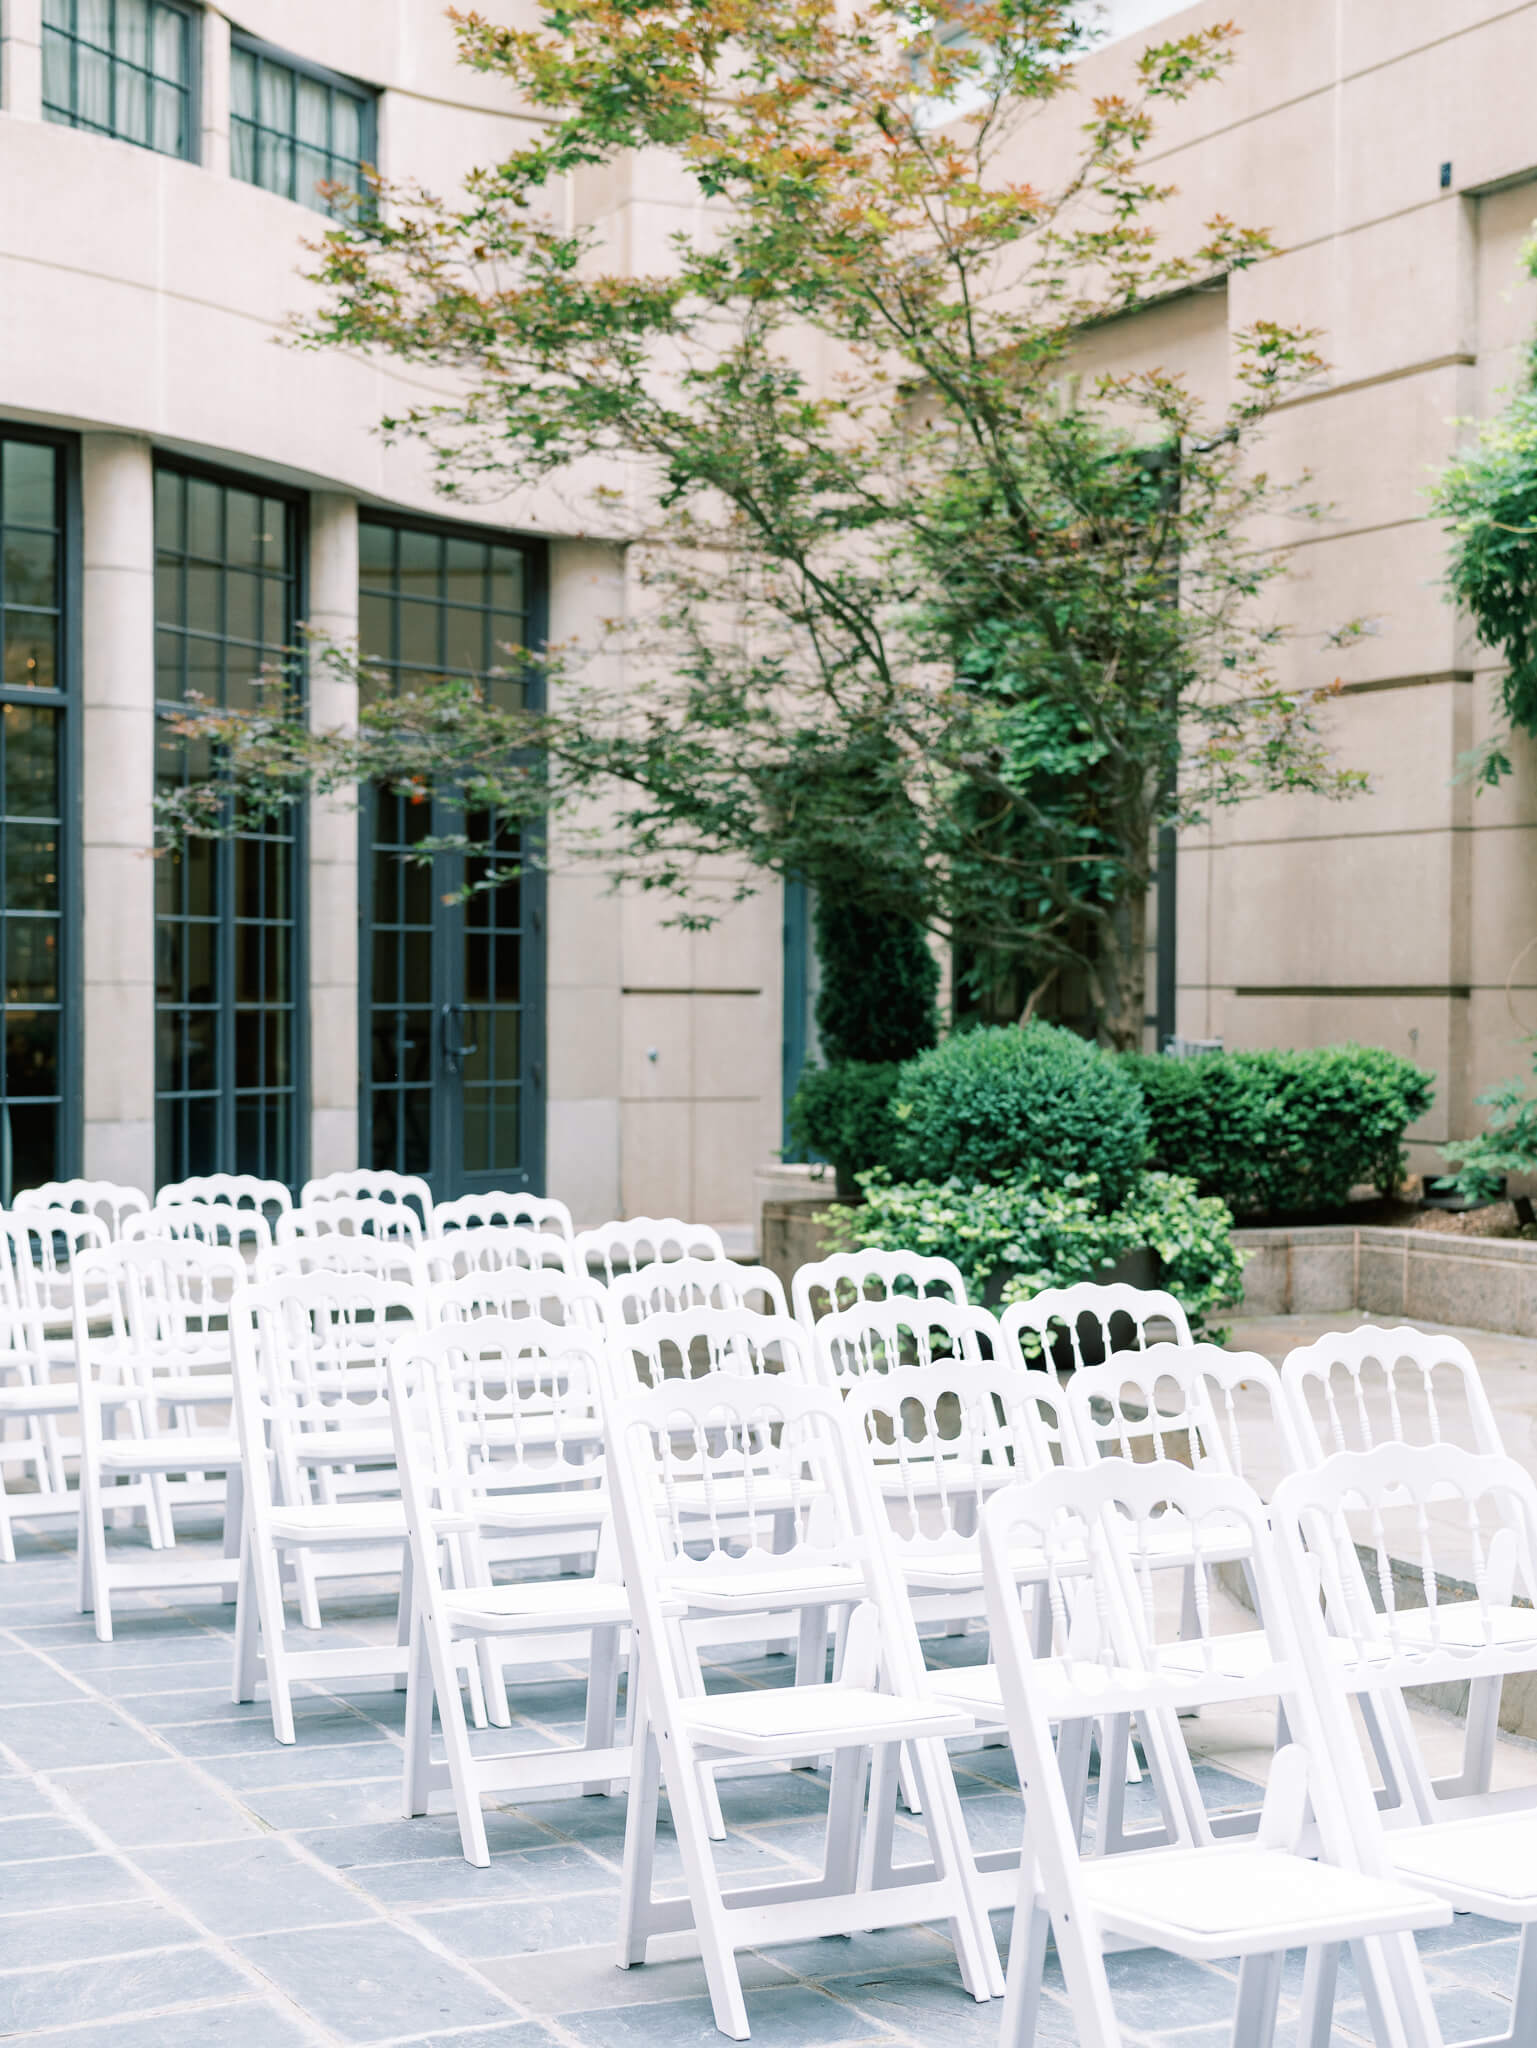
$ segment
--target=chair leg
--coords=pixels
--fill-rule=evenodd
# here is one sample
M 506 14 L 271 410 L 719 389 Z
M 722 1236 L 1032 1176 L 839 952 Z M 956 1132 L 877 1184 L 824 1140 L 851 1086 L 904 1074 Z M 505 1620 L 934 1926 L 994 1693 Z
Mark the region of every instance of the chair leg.
M 649 1909 L 651 1901 L 660 1787 L 660 1755 L 656 1735 L 643 1699 L 632 1703 L 632 1759 L 627 1801 L 618 1943 L 616 1962 L 621 1969 L 645 1963 Z M 636 1675 L 632 1656 L 631 1689 L 636 1690 Z
M 707 1765 L 700 1768 L 701 1792 L 707 1814 L 710 1839 L 724 1841 L 727 1832 L 712 1768 Z M 689 1668 L 689 1678 L 694 1689 L 701 1694 L 705 1690 L 701 1663 L 696 1642 L 686 1629 L 680 1633 Z
M 410 1547 L 407 1543 L 402 1549 L 397 1617 L 396 1647 L 409 1649 L 412 1636 L 413 1595 L 412 1590 L 412 1565 Z M 399 1672 L 394 1681 L 394 1690 L 399 1691 L 406 1689 L 406 1675 Z
M 594 1628 L 590 1638 L 584 1736 L 585 1746 L 590 1749 L 611 1749 L 615 1744 L 619 1655 L 619 1629 L 614 1627 Z M 611 1789 L 610 1781 L 606 1780 L 584 1785 L 583 1790 L 588 1796 L 606 1795 Z
M 408 1660 L 402 1798 L 404 1817 L 415 1818 L 426 1814 L 429 1802 L 430 1738 L 434 1695 L 424 1629 L 419 1620 L 413 1629 Z
M 1471 1680 L 1469 1688 L 1463 1766 L 1460 1776 L 1444 1791 L 1454 1794 L 1484 1793 L 1489 1791 L 1497 1736 L 1502 1684 L 1498 1675 Z
M 429 1609 L 412 1628 L 412 1644 L 418 1626 L 424 1635 L 430 1669 L 431 1691 L 435 1696 L 465 1861 L 484 1869 L 490 1862 L 475 1761 L 469 1742 L 457 1661 L 447 1625 Z
M 875 1746 L 872 1759 L 866 1823 L 861 1851 L 858 1879 L 859 1890 L 878 1890 L 886 1883 L 891 1866 L 899 1772 L 898 1745 L 884 1743 Z
M 714 1864 L 704 1794 L 705 1771 L 697 1761 L 692 1742 L 675 1738 L 669 1747 L 674 1766 L 665 1773 L 669 1802 L 686 1874 L 688 1891 L 716 2025 L 720 2032 L 735 2040 L 747 2039 L 749 2030 L 740 1978 L 729 1933 L 718 1873 Z
M 313 1561 L 306 1552 L 300 1552 L 295 1559 L 294 1569 L 301 1625 L 307 1629 L 318 1630 L 322 1625 L 317 1582 Z
M 80 1587 L 80 1609 L 94 1613 L 96 1636 L 101 1641 L 112 1640 L 112 1619 L 107 1573 L 104 1512 L 98 1480 L 93 1476 L 88 1478 L 82 1461 L 78 1532 Z
M 1036 2035 L 1050 1917 L 1044 1905 L 1031 1906 L 1024 1894 L 1027 1884 L 1033 1889 L 1028 1852 L 1022 1860 L 1021 1896 L 1015 1908 L 1009 1957 L 1000 2048 L 1032 2048 Z
M 1272 2048 L 1279 2001 L 1284 1950 L 1247 1956 L 1241 1962 L 1232 2036 L 1233 2048 Z
M 255 1574 L 252 1563 L 252 1545 L 248 1538 L 241 1546 L 239 1578 L 237 1582 L 231 1697 L 235 1704 L 254 1701 L 260 1672 L 260 1618 Z
M 244 1488 L 242 1467 L 237 1464 L 226 1471 L 226 1496 L 223 1529 L 223 1555 L 230 1559 L 240 1558 L 243 1549 L 242 1536 L 244 1522 Z M 237 1591 L 233 1593 L 226 1590 L 224 1598 L 226 1604 L 233 1600 L 238 1604 L 238 1580 Z
M 856 1888 L 861 1860 L 861 1820 L 870 1755 L 869 1749 L 839 1748 L 833 1755 L 823 1856 L 823 1884 L 829 1896 L 848 1894 Z
M 1006 1981 L 988 1916 L 976 1886 L 976 1869 L 948 1754 L 942 1741 L 927 1738 L 910 1744 L 914 1770 L 923 1798 L 925 1825 L 936 1870 L 953 1881 L 958 1890 L 958 1911 L 949 1924 L 964 1987 L 979 2002 L 1003 1993 Z
M 295 1741 L 290 1673 L 285 1648 L 285 1618 L 278 1556 L 271 1543 L 253 1531 L 249 1543 L 250 1570 L 257 1600 L 262 1660 L 265 1668 L 275 1740 L 287 1745 Z

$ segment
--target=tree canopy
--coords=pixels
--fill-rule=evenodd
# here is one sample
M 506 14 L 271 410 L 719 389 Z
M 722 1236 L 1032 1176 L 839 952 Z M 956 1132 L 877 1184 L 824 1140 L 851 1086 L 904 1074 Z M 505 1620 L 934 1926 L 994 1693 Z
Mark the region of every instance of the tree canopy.
M 1279 561 L 1255 541 L 1258 519 L 1300 499 L 1266 472 L 1251 446 L 1274 404 L 1320 368 L 1309 334 L 1266 322 L 1232 334 L 1231 400 L 1213 412 L 1172 373 L 1077 379 L 1073 359 L 1085 330 L 1262 260 L 1268 238 L 1217 213 L 1183 238 L 1161 226 L 1174 190 L 1147 167 L 1157 110 L 1217 81 L 1235 52 L 1231 26 L 1195 30 L 1142 51 L 1124 93 L 1084 100 L 1073 64 L 1091 42 L 1079 7 L 1053 0 L 548 0 L 530 28 L 454 15 L 462 56 L 533 116 L 524 141 L 449 197 L 393 186 L 326 235 L 316 270 L 325 298 L 301 340 L 448 372 L 433 397 L 383 427 L 426 442 L 450 502 L 547 480 L 592 492 L 582 518 L 629 549 L 632 611 L 608 634 L 626 657 L 616 682 L 569 649 L 512 653 L 544 682 L 521 710 L 493 710 L 464 682 L 371 703 L 358 735 L 315 734 L 279 699 L 256 717 L 188 711 L 218 750 L 219 776 L 165 803 L 166 830 L 211 829 L 356 779 L 451 792 L 513 820 L 563 812 L 562 844 L 604 798 L 592 858 L 668 898 L 675 919 L 705 924 L 766 874 L 794 874 L 868 913 L 912 916 L 1014 1003 L 1071 960 L 1087 969 L 1099 1035 L 1115 1045 L 1141 1042 L 1144 915 L 1156 827 L 1279 788 L 1346 794 L 1362 780 L 1330 762 L 1315 692 L 1283 690 L 1272 667 L 1282 636 L 1259 600 Z M 608 205 L 658 192 L 677 225 L 655 263 L 622 262 Z

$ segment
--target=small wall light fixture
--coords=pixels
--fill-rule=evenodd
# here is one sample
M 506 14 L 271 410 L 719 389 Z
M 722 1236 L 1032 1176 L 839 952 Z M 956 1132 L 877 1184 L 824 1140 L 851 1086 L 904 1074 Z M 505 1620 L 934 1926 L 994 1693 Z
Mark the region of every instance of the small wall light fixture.
M 1444 191 L 1451 189 L 1453 167 L 1451 162 L 1444 162 L 1440 165 L 1439 180 L 1440 189 Z

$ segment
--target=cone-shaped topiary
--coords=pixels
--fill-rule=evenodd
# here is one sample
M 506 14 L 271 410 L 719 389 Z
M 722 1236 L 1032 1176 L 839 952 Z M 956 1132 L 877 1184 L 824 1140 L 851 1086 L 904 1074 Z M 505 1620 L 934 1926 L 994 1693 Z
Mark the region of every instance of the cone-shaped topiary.
M 920 926 L 910 919 L 871 911 L 853 904 L 819 895 L 815 907 L 815 945 L 822 979 L 815 1012 L 823 1059 L 830 1065 L 845 1061 L 876 1063 L 904 1060 L 936 1044 L 940 1028 L 936 998 L 941 971 Z

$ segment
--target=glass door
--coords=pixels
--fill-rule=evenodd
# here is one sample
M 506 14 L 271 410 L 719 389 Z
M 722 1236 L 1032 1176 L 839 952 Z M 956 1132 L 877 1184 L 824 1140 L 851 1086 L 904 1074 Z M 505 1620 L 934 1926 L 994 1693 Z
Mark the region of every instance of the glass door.
M 485 862 L 439 851 L 426 862 L 412 856 L 422 842 L 464 831 L 474 842 L 491 843 L 491 821 L 484 813 L 465 818 L 443 802 L 375 790 L 365 805 L 362 829 L 361 979 L 364 1015 L 360 1158 L 367 1166 L 423 1175 L 439 1199 L 463 1192 L 543 1187 L 543 887 L 535 873 L 478 889 Z M 506 647 L 527 644 L 529 560 L 522 548 L 448 530 L 369 519 L 360 528 L 362 652 L 386 686 L 398 691 L 453 673 L 480 676 L 489 691 L 522 687 L 498 667 Z

